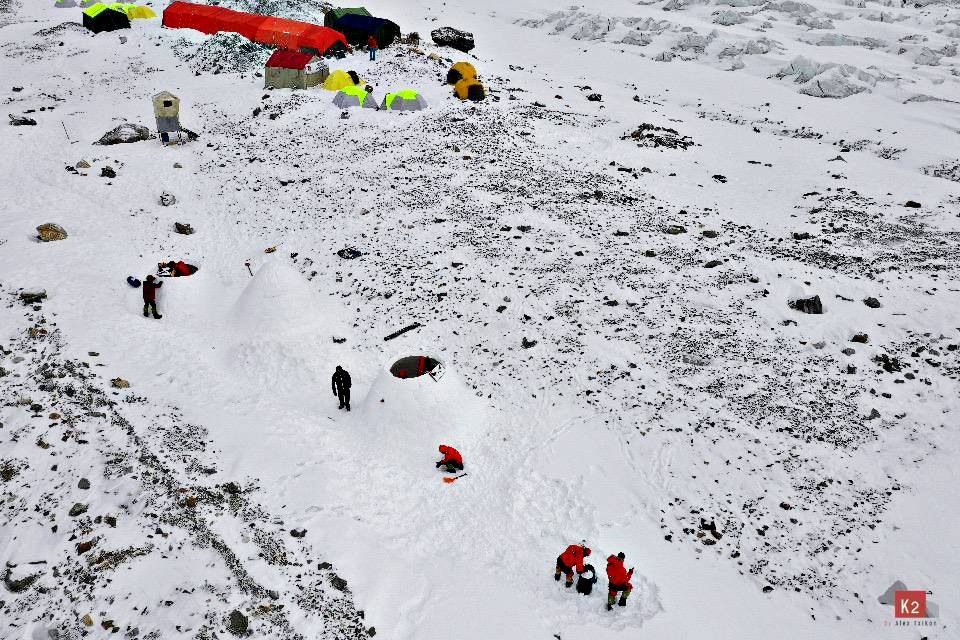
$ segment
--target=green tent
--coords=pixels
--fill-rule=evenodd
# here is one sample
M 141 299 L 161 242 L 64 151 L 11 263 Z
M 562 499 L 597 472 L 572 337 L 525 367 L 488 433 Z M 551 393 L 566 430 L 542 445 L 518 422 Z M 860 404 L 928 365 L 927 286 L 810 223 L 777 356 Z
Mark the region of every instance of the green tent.
M 408 89 L 392 93 L 388 93 L 384 98 L 380 108 L 383 109 L 397 111 L 413 111 L 423 109 L 427 107 L 427 102 L 416 90 Z
M 344 8 L 335 8 L 330 10 L 325 13 L 324 21 L 324 25 L 331 28 L 339 19 L 345 15 L 350 14 L 373 17 L 365 7 L 346 7 Z
M 83 24 L 86 28 L 95 33 L 120 29 L 130 29 L 130 23 L 129 18 L 123 9 L 118 9 L 100 2 L 89 7 L 82 12 L 83 18 Z

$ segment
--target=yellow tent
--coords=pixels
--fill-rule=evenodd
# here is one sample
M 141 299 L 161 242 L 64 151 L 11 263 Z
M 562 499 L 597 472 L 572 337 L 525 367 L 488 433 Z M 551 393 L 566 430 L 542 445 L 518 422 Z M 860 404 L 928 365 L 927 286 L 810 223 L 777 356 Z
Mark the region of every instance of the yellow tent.
M 468 62 L 462 61 L 452 65 L 447 74 L 447 83 L 453 85 L 464 79 L 476 79 L 477 75 L 475 67 Z
M 130 19 L 143 19 L 158 18 L 157 14 L 150 8 L 145 6 L 127 5 L 127 14 Z
M 342 70 L 334 70 L 323 83 L 323 88 L 330 91 L 339 91 L 347 87 L 355 85 L 366 85 L 362 79 L 355 83 L 350 74 Z
M 461 100 L 482 101 L 486 96 L 485 88 L 479 81 L 474 78 L 466 78 L 457 82 L 454 87 L 454 94 Z

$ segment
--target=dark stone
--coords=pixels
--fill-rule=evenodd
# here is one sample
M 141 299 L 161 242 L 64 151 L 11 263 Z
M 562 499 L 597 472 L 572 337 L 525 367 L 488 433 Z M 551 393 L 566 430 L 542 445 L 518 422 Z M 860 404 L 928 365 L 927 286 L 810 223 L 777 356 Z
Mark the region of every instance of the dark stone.
M 769 585 L 767 585 L 762 588 L 762 592 L 765 593 L 769 593 L 773 591 L 773 587 Z
M 295 528 L 290 531 L 290 535 L 295 538 L 304 538 L 307 532 L 307 530 L 303 528 L 297 529 Z
M 863 300 L 864 304 L 870 308 L 876 309 L 881 307 L 881 303 L 876 298 L 868 297 Z
M 721 260 L 712 260 L 704 264 L 705 269 L 706 268 L 714 268 L 723 264 Z
M 143 126 L 130 123 L 124 123 L 106 133 L 94 144 L 101 145 L 110 145 L 124 143 L 131 143 L 139 141 L 151 140 L 153 137 L 148 129 Z
M 920 208 L 922 205 L 918 202 L 910 200 L 906 201 L 903 205 L 908 208 Z
M 521 343 L 522 348 L 527 349 L 531 348 L 537 344 L 537 340 L 529 340 L 525 337 L 523 337 Z
M 12 126 L 33 126 L 37 125 L 37 121 L 31 118 L 23 116 L 16 116 L 12 114 L 8 114 L 9 118 L 9 124 Z
M 802 240 L 809 239 L 812 237 L 810 233 L 806 232 L 793 232 L 792 236 L 794 240 Z
M 88 510 L 88 505 L 81 503 L 75 503 L 71 508 L 67 514 L 71 517 L 76 517 L 84 513 Z
M 47 298 L 47 294 L 45 290 L 41 289 L 25 291 L 20 293 L 20 299 L 26 305 L 38 303 Z
M 794 309 L 809 314 L 823 314 L 823 310 L 822 303 L 818 295 L 813 296 L 813 297 L 805 299 L 799 299 L 791 301 L 787 304 Z
M 248 634 L 249 626 L 249 620 L 243 613 L 238 610 L 233 610 L 229 615 L 227 625 L 227 630 L 232 634 L 238 636 L 243 636 Z
M 682 234 L 687 232 L 686 228 L 680 225 L 668 225 L 664 230 L 666 234 L 677 235 Z
M 724 183 L 728 180 L 727 179 L 726 177 L 720 174 L 716 174 L 711 177 L 716 181 L 720 183 Z
M 716 230 L 703 230 L 702 234 L 704 237 L 712 239 L 717 238 L 719 234 Z
M 4 576 L 4 583 L 7 589 L 14 593 L 20 593 L 25 591 L 30 588 L 40 575 L 39 573 L 25 576 L 18 579 L 12 578 L 12 569 L 8 567 Z
M 332 587 L 340 591 L 347 591 L 347 581 L 335 574 L 331 574 L 330 580 Z
M 466 53 L 475 47 L 474 37 L 472 33 L 461 30 L 451 27 L 442 27 L 431 31 L 431 37 L 437 46 L 447 46 Z
M 598 102 L 602 101 L 602 98 L 601 94 L 596 93 L 592 93 L 587 96 L 587 100 L 590 101 Z
M 179 234 L 188 235 L 195 233 L 195 231 L 190 224 L 186 223 L 175 222 L 175 232 Z
M 233 482 L 228 482 L 222 485 L 225 492 L 229 494 L 236 495 L 241 493 L 241 488 L 237 483 Z
M 868 343 L 868 335 L 864 333 L 858 333 L 851 338 L 851 342 L 861 343 L 864 344 Z
M 117 175 L 114 169 L 110 166 L 106 166 L 101 169 L 100 177 L 115 178 Z
M 86 490 L 90 489 L 91 485 L 90 481 L 89 480 L 85 478 L 81 478 L 78 483 L 78 488 L 82 490 Z

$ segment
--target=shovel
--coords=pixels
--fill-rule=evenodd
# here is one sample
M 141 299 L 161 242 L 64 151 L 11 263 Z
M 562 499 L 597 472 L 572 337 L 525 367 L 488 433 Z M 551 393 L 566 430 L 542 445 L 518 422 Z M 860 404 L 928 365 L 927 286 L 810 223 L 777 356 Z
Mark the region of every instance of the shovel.
M 453 483 L 458 479 L 468 475 L 467 473 L 465 473 L 452 477 L 446 477 L 442 478 L 443 482 L 448 484 L 452 484 Z

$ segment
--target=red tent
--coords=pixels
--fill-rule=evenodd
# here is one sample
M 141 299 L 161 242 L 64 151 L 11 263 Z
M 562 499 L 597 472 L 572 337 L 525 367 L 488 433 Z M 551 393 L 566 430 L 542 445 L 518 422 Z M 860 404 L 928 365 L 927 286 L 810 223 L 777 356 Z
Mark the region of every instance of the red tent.
M 314 59 L 314 55 L 287 50 L 279 49 L 271 55 L 266 64 L 267 67 L 277 67 L 287 69 L 300 70 L 304 70 L 310 61 Z
M 218 32 L 230 32 L 237 33 L 253 41 L 266 45 L 293 50 L 305 49 L 322 55 L 338 44 L 345 48 L 349 48 L 346 38 L 339 32 L 329 28 L 293 20 L 240 12 L 224 8 L 178 1 L 168 5 L 163 14 L 163 26 L 170 28 L 191 28 L 207 34 L 214 34 Z

